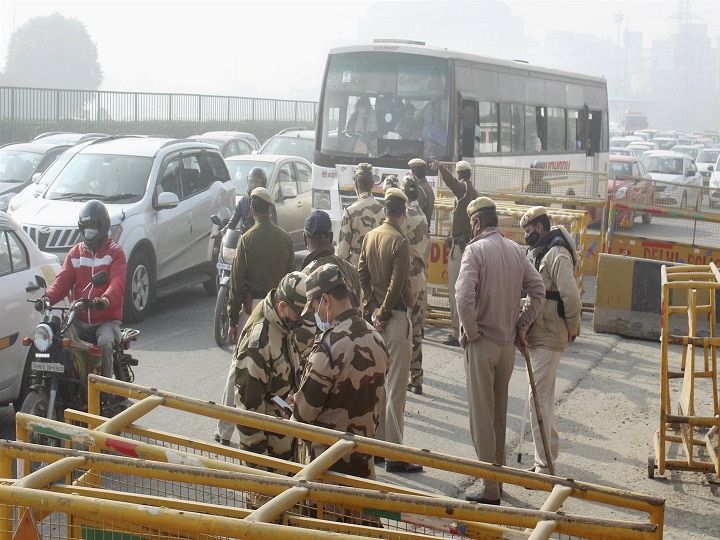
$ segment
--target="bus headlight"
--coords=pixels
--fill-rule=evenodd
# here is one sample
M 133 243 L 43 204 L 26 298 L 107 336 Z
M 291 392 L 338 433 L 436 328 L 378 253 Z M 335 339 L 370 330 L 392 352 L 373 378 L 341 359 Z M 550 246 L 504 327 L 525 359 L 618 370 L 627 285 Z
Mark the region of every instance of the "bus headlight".
M 331 201 L 330 192 L 326 190 L 313 189 L 312 196 L 312 208 L 316 209 L 325 210 L 331 210 Z
M 615 196 L 616 199 L 623 199 L 626 197 L 628 188 L 626 187 L 628 186 L 623 186 L 616 191 Z
M 35 346 L 39 351 L 43 352 L 47 351 L 50 347 L 52 343 L 53 334 L 51 329 L 48 325 L 44 324 L 39 324 L 34 331 L 31 338 Z

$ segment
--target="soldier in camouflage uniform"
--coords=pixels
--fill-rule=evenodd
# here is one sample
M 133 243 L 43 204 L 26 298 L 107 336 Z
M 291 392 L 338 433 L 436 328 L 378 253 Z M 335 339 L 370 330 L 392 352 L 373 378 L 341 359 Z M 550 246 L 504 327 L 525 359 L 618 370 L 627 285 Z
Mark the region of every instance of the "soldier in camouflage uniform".
M 299 391 L 295 394 L 293 418 L 301 422 L 373 438 L 379 421 L 381 396 L 389 363 L 388 352 L 381 336 L 350 305 L 343 277 L 336 265 L 329 263 L 319 267 L 309 275 L 306 281 L 307 301 L 306 312 L 314 312 L 320 326 L 330 326 L 316 338 Z M 368 454 L 353 452 L 346 455 L 331 467 L 332 471 L 371 479 L 375 478 L 374 462 Z M 329 447 L 325 444 L 312 442 L 310 449 L 311 459 L 315 458 Z
M 411 173 L 417 178 L 421 190 L 418 194 L 418 203 L 426 218 L 429 227 L 430 226 L 434 209 L 435 194 L 433 189 L 426 178 L 426 170 L 427 164 L 422 158 L 413 158 L 408 163 L 411 169 Z
M 410 376 L 407 387 L 408 391 L 421 395 L 422 391 L 423 374 L 422 365 L 422 343 L 425 312 L 427 275 L 426 271 L 431 245 L 427 221 L 417 201 L 418 194 L 421 190 L 416 179 L 411 173 L 403 177 L 403 190 L 408 199 L 407 215 L 404 225 L 404 232 L 410 243 L 410 267 L 409 278 L 414 300 L 411 310 L 410 318 L 412 326 L 412 358 L 410 368 Z
M 359 199 L 343 211 L 336 253 L 340 257 L 357 267 L 363 239 L 368 232 L 378 226 L 384 220 L 383 205 L 373 197 L 372 190 L 374 183 L 371 164 L 362 163 L 357 166 L 354 177 L 355 181 L 355 188 Z
M 300 272 L 291 272 L 282 278 L 277 288 L 270 291 L 262 303 L 255 308 L 246 325 L 234 354 L 236 360 L 235 381 L 235 406 L 240 409 L 266 414 L 277 417 L 283 417 L 280 407 L 272 401 L 273 396 L 285 397 L 297 391 L 301 377 L 300 354 L 295 341 L 294 331 L 302 325 L 301 314 L 305 307 L 305 275 Z M 294 455 L 294 438 L 245 426 L 238 426 L 240 434 L 240 449 L 292 461 Z

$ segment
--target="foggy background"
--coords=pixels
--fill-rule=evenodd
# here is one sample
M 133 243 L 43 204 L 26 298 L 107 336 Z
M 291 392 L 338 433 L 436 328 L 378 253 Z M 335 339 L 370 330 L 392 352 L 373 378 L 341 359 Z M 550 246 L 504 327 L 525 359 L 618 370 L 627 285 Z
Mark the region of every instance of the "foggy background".
M 104 77 L 101 90 L 193 93 L 306 100 L 317 100 L 327 52 L 331 47 L 387 38 L 418 40 L 430 45 L 499 58 L 522 59 L 538 65 L 601 76 L 607 78 L 612 122 L 626 109 L 647 112 L 651 128 L 720 129 L 720 0 L 544 1 L 481 0 L 471 1 L 177 1 L 58 1 L 0 0 L 0 66 L 4 67 L 8 44 L 14 31 L 32 18 L 57 12 L 83 23 L 96 46 Z

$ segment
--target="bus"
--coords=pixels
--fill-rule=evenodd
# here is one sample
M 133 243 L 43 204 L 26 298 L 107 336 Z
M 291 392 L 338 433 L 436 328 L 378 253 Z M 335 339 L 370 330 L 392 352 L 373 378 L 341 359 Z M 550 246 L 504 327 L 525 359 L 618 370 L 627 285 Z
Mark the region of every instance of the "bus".
M 430 47 L 421 42 L 377 40 L 371 44 L 336 48 L 329 52 L 320 94 L 313 161 L 313 207 L 330 213 L 336 240 L 343 208 L 355 201 L 353 173 L 357 163 L 371 163 L 374 169 L 377 195 L 381 197 L 384 176 L 395 173 L 400 178 L 409 171 L 408 162 L 413 157 L 453 163 L 462 159 L 480 165 L 505 165 L 513 167 L 527 167 L 538 159 L 549 169 L 607 172 L 608 152 L 608 105 L 606 81 L 602 78 L 537 67 L 524 62 L 494 59 Z M 432 185 L 438 177 L 427 176 Z

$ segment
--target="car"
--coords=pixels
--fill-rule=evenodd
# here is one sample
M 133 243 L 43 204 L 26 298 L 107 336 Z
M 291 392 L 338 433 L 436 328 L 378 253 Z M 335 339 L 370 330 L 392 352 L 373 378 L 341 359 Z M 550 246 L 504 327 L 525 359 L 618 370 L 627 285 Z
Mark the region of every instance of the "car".
M 192 140 L 198 142 L 203 142 L 217 146 L 224 158 L 236 155 L 251 154 L 254 149 L 246 139 L 237 137 L 232 135 L 223 135 L 218 132 L 215 134 L 207 135 L 207 134 L 188 137 L 188 140 Z
M 80 209 L 87 200 L 97 199 L 106 203 L 111 219 L 110 236 L 123 248 L 128 261 L 124 317 L 125 322 L 138 322 L 144 318 L 155 298 L 201 282 L 208 292 L 214 292 L 216 270 L 214 260 L 211 215 L 229 220 L 235 205 L 235 190 L 224 161 L 217 147 L 203 143 L 159 137 L 140 137 L 122 136 L 95 140 L 75 152 L 63 166 L 57 168 L 44 193 L 14 210 L 13 217 L 42 250 L 54 253 L 62 260 L 79 238 L 77 218 Z
M 704 187 L 709 185 L 709 181 L 713 171 L 717 169 L 715 165 L 720 155 L 720 148 L 708 147 L 710 148 L 705 148 L 700 151 L 695 161 L 698 168 L 703 178 Z
M 645 167 L 652 177 L 656 192 L 656 202 L 661 205 L 678 206 L 683 210 L 687 210 L 690 202 L 694 208 L 699 209 L 701 202 L 701 190 L 703 183 L 702 177 L 694 161 L 689 155 L 666 150 L 659 150 L 650 153 L 644 161 Z
M 625 147 L 627 148 L 635 150 L 639 153 L 650 150 L 659 150 L 658 145 L 652 142 L 645 142 L 638 141 L 630 143 Z
M 228 137 L 241 139 L 249 144 L 253 151 L 258 151 L 261 145 L 259 141 L 255 135 L 249 132 L 237 131 L 208 131 L 199 136 L 201 137 L 216 138 Z
M 33 138 L 32 142 L 43 142 L 70 145 L 75 145 L 87 141 L 108 136 L 108 134 L 100 133 L 88 133 L 66 132 L 46 132 L 40 134 Z
M 622 155 L 626 156 L 637 157 L 639 153 L 638 149 L 634 149 L 629 147 L 610 147 L 608 152 L 612 155 Z
M 709 181 L 709 205 L 711 209 L 720 208 L 720 155 L 712 168 L 711 175 Z
M 34 308 L 32 301 L 42 296 L 44 291 L 35 276 L 40 276 L 49 287 L 60 269 L 59 259 L 54 255 L 43 253 L 23 230 L 7 213 L 0 211 L 0 288 L 3 292 L 0 307 L 0 405 L 15 404 L 17 410 L 25 397 L 30 366 L 26 365 L 27 349 L 23 344 L 23 339 L 31 335 L 35 327 L 40 321 L 40 315 Z
M 654 204 L 655 190 L 651 180 L 651 175 L 647 172 L 643 163 L 640 159 L 632 156 L 610 155 L 608 165 L 608 195 L 613 197 L 617 202 L 626 202 L 650 207 Z M 618 228 L 631 228 L 636 217 L 640 216 L 644 224 L 651 224 L 652 214 L 623 208 L 616 208 L 614 225 Z M 595 223 L 602 220 L 602 207 L 587 207 L 586 210 L 590 218 L 590 223 Z
M 313 160 L 315 140 L 315 131 L 304 128 L 288 128 L 281 131 L 267 140 L 262 146 L 257 154 L 268 154 L 298 156 L 303 158 L 309 162 Z
M 288 232 L 293 242 L 295 251 L 305 249 L 303 232 L 305 219 L 312 207 L 312 196 L 311 183 L 312 175 L 310 162 L 302 157 L 286 155 L 257 154 L 253 155 L 233 156 L 225 160 L 235 187 L 235 191 L 238 198 L 247 193 L 247 176 L 253 168 L 258 167 L 264 170 L 268 179 L 267 188 L 276 202 L 278 225 Z
M 691 156 L 696 161 L 701 149 L 700 145 L 689 144 L 687 145 L 679 144 L 674 146 L 669 150 L 676 152 L 683 153 Z
M 658 150 L 669 150 L 677 144 L 676 139 L 672 137 L 659 136 L 655 136 L 652 141 L 658 145 Z

